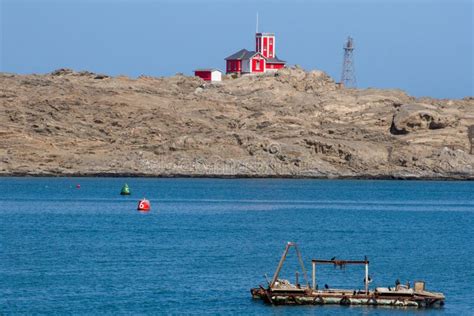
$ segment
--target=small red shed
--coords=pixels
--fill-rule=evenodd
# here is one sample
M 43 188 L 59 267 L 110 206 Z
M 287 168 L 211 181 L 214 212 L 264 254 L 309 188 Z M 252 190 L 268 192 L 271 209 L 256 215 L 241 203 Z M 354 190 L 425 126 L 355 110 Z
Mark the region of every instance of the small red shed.
M 207 81 L 222 81 L 222 73 L 220 70 L 216 69 L 196 69 L 195 72 L 195 76 L 199 77 L 204 80 Z

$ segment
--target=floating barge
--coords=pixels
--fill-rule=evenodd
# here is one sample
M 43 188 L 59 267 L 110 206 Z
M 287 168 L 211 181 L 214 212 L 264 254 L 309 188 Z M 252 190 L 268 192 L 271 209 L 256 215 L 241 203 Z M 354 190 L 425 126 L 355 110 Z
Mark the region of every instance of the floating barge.
M 426 291 L 424 281 L 415 281 L 412 289 L 409 285 L 402 285 L 398 283 L 393 287 L 377 287 L 373 290 L 369 290 L 370 277 L 369 276 L 369 262 L 367 258 L 363 260 L 336 260 L 335 258 L 328 260 L 312 259 L 312 286 L 310 286 L 307 275 L 300 252 L 296 244 L 289 242 L 286 247 L 271 282 L 267 279 L 268 287 L 251 288 L 251 292 L 253 299 L 260 299 L 269 304 L 278 305 L 322 305 L 326 304 L 353 305 L 392 306 L 422 308 L 439 307 L 443 306 L 445 301 L 445 296 L 441 293 Z M 334 289 L 330 288 L 326 285 L 324 289 L 319 289 L 316 279 L 316 268 L 318 264 L 330 264 L 342 268 L 348 265 L 365 265 L 364 290 L 342 289 Z M 284 262 L 291 247 L 294 247 L 302 270 L 306 285 L 299 284 L 297 271 L 295 285 L 286 280 L 279 279 L 279 274 Z

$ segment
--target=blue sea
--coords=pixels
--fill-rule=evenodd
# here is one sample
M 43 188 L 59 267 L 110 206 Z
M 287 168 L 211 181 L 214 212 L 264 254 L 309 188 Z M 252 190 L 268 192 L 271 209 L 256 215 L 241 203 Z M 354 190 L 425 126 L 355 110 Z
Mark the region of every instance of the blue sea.
M 360 315 L 474 315 L 474 182 L 460 181 L 405 181 L 250 179 L 164 179 L 142 178 L 0 178 L 0 314 L 193 314 Z M 371 286 L 393 286 L 397 278 L 403 283 L 424 280 L 428 290 L 445 292 L 447 304 L 441 309 L 413 309 L 370 307 L 314 306 L 269 306 L 251 298 L 249 288 L 267 284 L 264 275 L 272 276 L 288 240 L 298 244 L 308 271 L 311 258 L 363 259 L 366 255 L 370 261 Z M 331 287 L 363 288 L 364 266 L 348 266 L 342 270 L 329 266 L 317 270 L 319 285 L 327 284 Z M 294 282 L 296 270 L 300 272 L 300 281 L 304 280 L 294 252 L 290 253 L 280 276 Z M 149 213 L 136 212 L 137 202 L 144 197 L 150 200 L 152 209 Z M 132 190 L 132 196 L 122 196 L 118 193 L 125 182 Z

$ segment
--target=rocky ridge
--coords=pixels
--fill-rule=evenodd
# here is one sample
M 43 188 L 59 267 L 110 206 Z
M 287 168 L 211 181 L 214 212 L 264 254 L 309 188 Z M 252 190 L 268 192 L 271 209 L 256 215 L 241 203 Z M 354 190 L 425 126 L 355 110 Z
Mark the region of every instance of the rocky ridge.
M 135 79 L 61 69 L 45 75 L 20 75 L 0 73 L 0 175 L 82 175 L 199 176 L 362 178 L 419 178 L 474 179 L 474 155 L 470 154 L 470 144 L 467 132 L 469 126 L 474 124 L 474 98 L 468 97 L 461 100 L 445 100 L 412 97 L 399 90 L 363 89 L 339 89 L 331 78 L 321 71 L 307 72 L 299 68 L 287 68 L 271 74 L 233 79 L 226 77 L 222 83 L 210 84 L 198 78 L 179 75 L 165 78 L 141 77 Z

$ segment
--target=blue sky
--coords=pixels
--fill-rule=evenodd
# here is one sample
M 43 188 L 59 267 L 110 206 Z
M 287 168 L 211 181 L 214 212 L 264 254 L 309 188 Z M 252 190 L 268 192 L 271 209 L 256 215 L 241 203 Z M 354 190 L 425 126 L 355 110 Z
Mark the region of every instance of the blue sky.
M 278 57 L 287 61 L 290 65 L 297 64 L 307 69 L 321 69 L 339 81 L 343 54 L 342 45 L 349 34 L 355 39 L 355 68 L 359 87 L 400 88 L 415 96 L 431 96 L 441 98 L 459 98 L 474 94 L 473 71 L 473 0 L 416 0 L 360 1 L 338 0 L 333 1 L 223 0 L 133 0 L 0 0 L 1 40 L 0 71 L 20 73 L 44 73 L 63 67 L 111 74 L 167 76 L 180 72 L 190 75 L 195 68 L 208 67 L 224 68 L 224 58 L 242 48 L 254 49 L 254 40 L 256 12 L 259 12 L 259 31 L 276 33 L 276 47 Z

